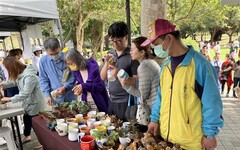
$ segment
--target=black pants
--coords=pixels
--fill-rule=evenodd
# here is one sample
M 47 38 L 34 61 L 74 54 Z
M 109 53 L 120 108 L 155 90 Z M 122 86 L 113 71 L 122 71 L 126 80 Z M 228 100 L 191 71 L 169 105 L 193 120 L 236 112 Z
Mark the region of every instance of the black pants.
M 227 83 L 227 81 L 225 80 L 221 80 L 222 84 L 222 93 L 224 90 L 225 83 Z M 227 94 L 229 94 L 230 88 L 232 87 L 228 87 Z
M 240 78 L 234 77 L 234 84 L 233 88 L 238 87 L 236 86 L 240 87 Z M 235 91 L 233 89 L 233 96 L 237 97 L 236 96 Z
M 117 118 L 123 120 L 123 121 L 127 121 L 127 118 L 125 116 L 125 112 L 128 104 L 127 102 L 121 103 L 115 103 L 110 101 L 109 103 L 108 110 L 108 114 L 111 115 L 116 115 Z
M 32 117 L 34 117 L 38 115 L 31 116 L 25 113 L 23 117 L 24 127 L 24 136 L 30 136 L 32 127 Z

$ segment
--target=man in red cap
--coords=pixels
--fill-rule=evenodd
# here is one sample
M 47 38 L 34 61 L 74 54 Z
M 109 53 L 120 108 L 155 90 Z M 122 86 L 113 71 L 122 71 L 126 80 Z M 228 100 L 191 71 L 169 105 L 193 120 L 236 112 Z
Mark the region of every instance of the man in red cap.
M 212 66 L 206 59 L 191 46 L 187 46 L 183 44 L 180 37 L 180 33 L 172 23 L 164 19 L 157 19 L 149 27 L 149 38 L 140 46 L 145 46 L 152 43 L 154 46 L 154 52 L 158 57 L 169 56 L 164 63 L 161 69 L 160 78 L 160 83 L 155 103 L 152 110 L 151 121 L 148 126 L 148 131 L 157 134 L 159 128 L 161 135 L 165 140 L 174 144 L 179 144 L 184 149 L 193 150 L 197 150 L 201 149 L 208 150 L 215 148 L 217 144 L 215 136 L 219 133 L 219 128 L 223 127 L 222 108 L 222 102 L 218 88 L 217 75 Z

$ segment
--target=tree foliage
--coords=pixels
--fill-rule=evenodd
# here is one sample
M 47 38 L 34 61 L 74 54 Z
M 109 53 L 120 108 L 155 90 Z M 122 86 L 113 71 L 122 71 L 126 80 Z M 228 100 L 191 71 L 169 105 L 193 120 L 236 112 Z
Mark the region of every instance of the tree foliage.
M 168 0 L 167 3 L 168 6 L 167 13 L 168 18 L 174 22 L 181 31 L 184 38 L 186 38 L 190 36 L 194 37 L 194 34 L 199 33 L 209 32 L 211 35 L 211 41 L 214 41 L 214 37 L 216 33 L 220 31 L 227 34 L 231 35 L 238 30 L 240 25 L 239 20 L 240 6 L 225 5 L 221 5 L 219 0 Z
M 57 0 L 58 8 L 63 31 L 64 43 L 71 39 L 76 47 L 79 42 L 82 44 L 87 42 L 95 53 L 98 51 L 103 49 L 103 43 L 104 39 L 107 34 L 108 27 L 115 21 L 126 21 L 126 11 L 125 0 Z M 212 41 L 217 31 L 222 31 L 229 35 L 231 42 L 231 36 L 236 32 L 240 30 L 240 6 L 231 6 L 221 5 L 219 0 L 167 0 L 167 18 L 176 24 L 178 29 L 180 30 L 184 38 L 190 37 L 194 38 L 197 33 L 202 35 L 208 32 L 210 32 Z M 140 34 L 140 23 L 141 13 L 140 9 L 141 0 L 130 0 L 131 16 L 131 29 L 133 34 Z M 52 30 L 49 30 L 52 24 L 44 23 L 43 30 L 45 36 L 52 36 Z M 79 30 L 81 34 L 77 34 Z
M 73 41 L 76 48 L 80 41 L 84 42 L 90 43 L 94 51 L 98 51 L 101 47 L 102 42 L 103 38 L 106 34 L 107 28 L 109 25 L 115 21 L 125 21 L 126 19 L 125 0 L 57 0 L 59 11 L 60 18 L 63 30 L 64 43 L 69 40 Z M 131 12 L 132 14 L 131 19 L 132 23 L 131 26 L 134 33 L 139 33 L 140 19 L 140 0 L 131 1 Z

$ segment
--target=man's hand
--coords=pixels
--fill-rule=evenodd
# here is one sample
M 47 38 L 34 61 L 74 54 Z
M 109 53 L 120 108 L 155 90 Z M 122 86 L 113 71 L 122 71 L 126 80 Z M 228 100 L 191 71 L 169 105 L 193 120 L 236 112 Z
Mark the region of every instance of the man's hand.
M 61 95 L 65 94 L 66 90 L 66 88 L 65 87 L 61 87 L 57 89 L 57 93 Z
M 81 95 L 82 93 L 82 89 L 83 91 L 82 86 L 83 85 L 79 84 L 75 86 L 72 90 L 73 91 L 75 95 Z
M 202 138 L 202 150 L 212 150 L 217 147 L 217 142 L 215 137 L 211 139 L 207 139 L 204 135 Z
M 103 57 L 105 58 L 105 62 L 109 62 L 110 58 L 113 58 L 114 60 L 114 56 L 111 54 L 107 54 Z
M 6 102 L 12 101 L 10 100 L 12 99 L 8 97 L 4 97 L 0 100 L 5 103 Z
M 112 65 L 109 65 L 108 68 L 109 70 L 110 68 L 111 72 L 112 77 L 113 77 L 117 78 L 117 74 L 119 70 L 116 66 Z
M 154 122 L 150 122 L 148 125 L 148 131 L 146 132 L 149 132 L 155 135 L 155 136 L 160 133 L 158 132 L 159 130 L 159 124 Z
M 46 104 L 50 106 L 52 106 L 52 101 L 51 97 L 49 97 L 45 99 Z

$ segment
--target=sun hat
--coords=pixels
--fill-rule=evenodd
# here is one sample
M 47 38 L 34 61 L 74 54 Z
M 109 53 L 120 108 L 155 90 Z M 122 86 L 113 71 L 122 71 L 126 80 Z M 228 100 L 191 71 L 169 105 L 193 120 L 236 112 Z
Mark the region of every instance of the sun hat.
M 33 52 L 35 52 L 41 50 L 43 50 L 41 49 L 43 48 L 38 45 L 37 44 L 34 48 Z
M 155 39 L 161 35 L 166 35 L 164 34 L 170 33 L 176 31 L 176 26 L 169 21 L 165 19 L 160 19 L 160 18 L 156 20 L 148 25 L 148 39 L 144 41 L 141 45 L 143 47 L 147 46 L 148 45 L 154 41 Z

